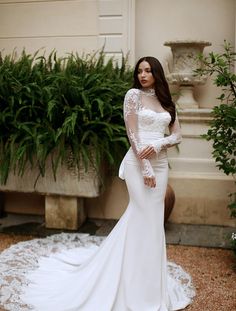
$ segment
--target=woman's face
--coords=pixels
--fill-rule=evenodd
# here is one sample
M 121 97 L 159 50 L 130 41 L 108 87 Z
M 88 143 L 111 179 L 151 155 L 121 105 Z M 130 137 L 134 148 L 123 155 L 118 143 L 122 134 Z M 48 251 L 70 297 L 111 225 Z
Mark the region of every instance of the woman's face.
M 150 64 L 146 61 L 142 61 L 139 65 L 138 70 L 138 79 L 140 83 L 143 88 L 150 88 L 154 87 L 155 80 L 152 74 L 151 68 Z

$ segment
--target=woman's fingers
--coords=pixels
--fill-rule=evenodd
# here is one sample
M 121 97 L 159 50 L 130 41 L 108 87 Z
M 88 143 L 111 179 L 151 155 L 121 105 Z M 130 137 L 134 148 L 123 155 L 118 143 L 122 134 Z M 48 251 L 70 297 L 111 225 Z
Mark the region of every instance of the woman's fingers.
M 154 177 L 151 184 L 151 188 L 152 186 L 153 188 L 156 187 L 156 181 Z
M 150 146 L 149 146 L 145 148 L 139 153 L 139 154 L 140 159 L 143 159 L 151 157 L 153 155 L 154 155 L 155 152 L 154 147 Z
M 144 184 L 149 187 L 153 188 L 156 187 L 156 181 L 155 177 L 144 177 Z
M 149 147 L 145 147 L 139 154 L 140 158 L 143 158 L 145 155 L 146 157 L 146 155 L 148 151 Z
M 145 156 L 149 155 L 151 151 L 151 147 L 150 146 L 146 147 L 141 153 L 141 156 L 145 157 Z
M 149 181 L 149 182 L 148 186 L 152 188 L 154 188 L 156 186 L 155 179 L 156 178 L 151 178 Z

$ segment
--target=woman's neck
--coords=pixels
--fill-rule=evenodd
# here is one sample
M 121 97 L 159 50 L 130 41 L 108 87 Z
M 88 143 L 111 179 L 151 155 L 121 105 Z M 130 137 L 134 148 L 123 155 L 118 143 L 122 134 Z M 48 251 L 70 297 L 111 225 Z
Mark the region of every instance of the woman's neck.
M 155 97 L 156 96 L 155 89 L 153 88 L 142 88 L 140 89 L 142 93 L 143 92 L 146 96 L 151 96 Z

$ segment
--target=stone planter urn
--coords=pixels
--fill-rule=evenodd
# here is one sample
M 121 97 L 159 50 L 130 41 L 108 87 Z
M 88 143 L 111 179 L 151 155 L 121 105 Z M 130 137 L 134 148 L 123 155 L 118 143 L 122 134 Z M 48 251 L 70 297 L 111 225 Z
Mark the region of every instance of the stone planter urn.
M 199 58 L 198 60 L 198 55 L 203 52 L 204 47 L 212 45 L 211 43 L 206 41 L 184 40 L 177 40 L 175 41 L 167 41 L 163 44 L 170 47 L 173 55 L 173 68 L 172 72 L 167 73 L 166 77 L 168 82 L 173 85 L 178 85 L 180 94 L 178 99 L 176 103 L 181 108 L 199 108 L 199 106 L 195 99 L 193 95 L 193 89 L 195 85 L 201 85 L 205 83 L 207 78 L 203 76 L 196 76 L 194 72 L 197 68 L 202 67 Z

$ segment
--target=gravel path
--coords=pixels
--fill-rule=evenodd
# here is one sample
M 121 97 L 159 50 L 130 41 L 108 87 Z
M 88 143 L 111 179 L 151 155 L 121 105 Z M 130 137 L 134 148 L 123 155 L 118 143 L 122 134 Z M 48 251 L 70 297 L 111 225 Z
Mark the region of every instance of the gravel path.
M 191 274 L 197 293 L 193 303 L 185 310 L 189 311 L 236 311 L 236 258 L 231 250 L 209 248 L 189 247 L 177 245 L 168 245 L 167 250 L 169 260 L 181 265 L 185 270 Z M 0 251 L 1 251 L 13 244 L 34 238 L 33 236 L 8 235 L 0 233 Z
M 187 308 L 188 311 L 236 311 L 236 258 L 232 251 L 223 249 L 205 248 L 180 246 L 168 245 L 168 259 L 174 261 L 182 266 L 192 277 L 193 283 L 196 289 L 197 294 L 192 305 Z

